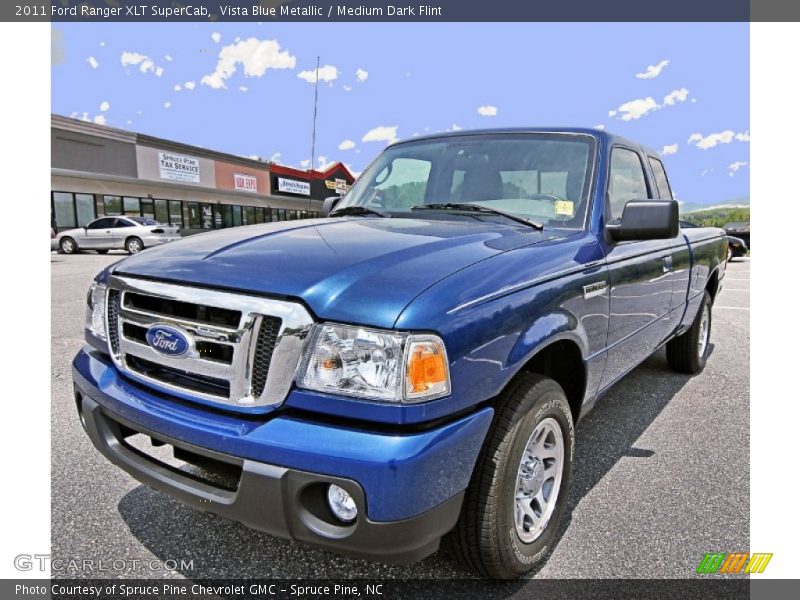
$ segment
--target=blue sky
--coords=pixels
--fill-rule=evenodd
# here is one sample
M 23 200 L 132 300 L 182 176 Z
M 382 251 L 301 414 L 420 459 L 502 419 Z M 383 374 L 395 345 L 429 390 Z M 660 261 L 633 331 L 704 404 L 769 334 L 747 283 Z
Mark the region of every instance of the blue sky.
M 322 66 L 317 127 L 317 157 L 327 161 L 340 160 L 360 172 L 389 141 L 447 129 L 507 126 L 600 126 L 662 151 L 677 197 L 684 202 L 711 204 L 749 195 L 749 24 L 627 24 L 473 23 L 469 24 L 295 23 L 128 23 L 106 24 L 56 24 L 53 35 L 52 112 L 102 122 L 108 125 L 240 155 L 260 155 L 300 169 L 309 165 L 314 87 L 313 72 L 318 54 Z

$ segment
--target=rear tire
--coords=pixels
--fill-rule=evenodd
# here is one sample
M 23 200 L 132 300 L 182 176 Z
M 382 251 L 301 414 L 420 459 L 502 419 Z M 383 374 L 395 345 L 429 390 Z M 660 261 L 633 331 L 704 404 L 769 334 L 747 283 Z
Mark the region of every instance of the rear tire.
M 125 244 L 125 248 L 128 253 L 132 255 L 137 253 L 144 249 L 144 245 L 141 239 L 137 237 L 131 237 L 126 240 Z
M 566 503 L 573 459 L 575 435 L 571 410 L 562 388 L 554 381 L 540 375 L 524 373 L 502 395 L 467 491 L 459 520 L 447 540 L 456 557 L 466 566 L 484 577 L 508 579 L 519 577 L 532 569 L 547 556 L 551 549 Z M 538 454 L 551 452 L 554 458 L 538 458 Z
M 705 290 L 700 308 L 692 326 L 683 334 L 669 341 L 666 346 L 667 358 L 670 367 L 675 371 L 688 374 L 698 374 L 705 368 L 708 356 L 712 319 L 711 312 L 712 304 L 710 294 Z
M 78 252 L 78 247 L 76 243 L 73 238 L 69 237 L 63 237 L 59 243 L 59 248 L 62 254 L 74 254 Z

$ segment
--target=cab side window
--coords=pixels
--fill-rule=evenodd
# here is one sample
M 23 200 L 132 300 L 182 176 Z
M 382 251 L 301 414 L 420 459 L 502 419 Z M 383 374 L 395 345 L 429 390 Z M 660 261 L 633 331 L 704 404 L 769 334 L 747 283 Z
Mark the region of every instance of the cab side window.
M 134 225 L 135 224 L 127 220 L 118 218 L 119 219 L 116 219 L 114 227 L 118 228 L 123 227 L 133 227 Z
M 648 157 L 654 176 L 659 199 L 666 200 L 672 200 L 673 196 L 671 190 L 663 164 L 659 159 L 652 157 Z
M 113 227 L 115 223 L 116 219 L 112 218 L 101 218 L 91 223 L 86 227 L 89 229 L 109 229 Z
M 625 148 L 617 147 L 612 150 L 610 165 L 610 172 L 608 188 L 608 196 L 610 211 L 608 222 L 613 223 L 621 218 L 625 204 L 632 200 L 642 200 L 650 197 L 646 181 L 643 165 L 639 156 L 636 152 Z

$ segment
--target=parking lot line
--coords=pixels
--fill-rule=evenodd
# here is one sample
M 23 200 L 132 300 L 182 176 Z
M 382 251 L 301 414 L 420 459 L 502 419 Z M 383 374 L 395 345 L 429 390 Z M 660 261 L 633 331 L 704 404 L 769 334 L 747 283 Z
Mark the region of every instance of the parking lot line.
M 751 309 L 748 307 L 744 307 L 724 306 L 716 305 L 715 304 L 714 309 L 720 309 L 741 310 L 748 311 Z

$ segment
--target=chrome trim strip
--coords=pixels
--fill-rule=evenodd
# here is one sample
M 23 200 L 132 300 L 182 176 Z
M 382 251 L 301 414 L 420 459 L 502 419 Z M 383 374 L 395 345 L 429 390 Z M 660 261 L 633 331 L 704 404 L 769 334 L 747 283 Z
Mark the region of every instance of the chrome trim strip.
M 113 353 L 109 341 L 109 352 L 117 368 L 131 378 L 152 387 L 188 400 L 201 400 L 223 406 L 247 409 L 276 406 L 284 401 L 292 385 L 296 368 L 300 361 L 304 342 L 313 324 L 313 318 L 301 304 L 216 290 L 184 286 L 112 275 L 108 281 L 108 289 L 116 289 L 121 293 L 118 317 L 119 353 Z M 126 321 L 146 328 L 158 322 L 180 328 L 186 333 L 193 350 L 195 341 L 209 340 L 233 346 L 232 364 L 201 358 L 195 350 L 185 357 L 169 357 L 158 353 L 147 345 L 126 338 L 121 332 Z M 241 311 L 240 321 L 237 328 L 212 325 L 178 317 L 125 308 L 125 295 L 128 291 L 172 300 Z M 227 380 L 230 385 L 230 396 L 226 398 L 186 388 L 149 377 L 130 368 L 123 357 L 127 354 L 189 373 Z M 253 353 L 262 316 L 269 316 L 281 319 L 266 383 L 263 393 L 257 398 L 252 396 Z

